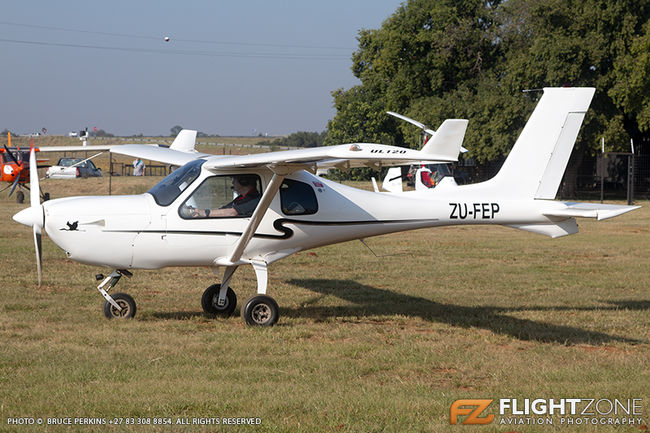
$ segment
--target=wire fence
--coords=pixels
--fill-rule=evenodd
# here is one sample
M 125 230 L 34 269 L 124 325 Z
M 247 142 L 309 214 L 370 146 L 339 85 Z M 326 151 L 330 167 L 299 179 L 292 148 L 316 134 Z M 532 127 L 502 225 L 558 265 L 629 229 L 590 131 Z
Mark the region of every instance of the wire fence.
M 628 153 L 609 152 L 604 154 L 590 157 L 585 157 L 580 161 L 570 161 L 568 165 L 558 192 L 558 198 L 568 200 L 574 199 L 605 200 L 650 200 L 650 155 L 632 155 Z M 505 159 L 475 165 L 465 165 L 456 169 L 454 175 L 459 183 L 475 183 L 490 179 L 499 171 Z
M 650 199 L 650 155 L 633 155 L 629 153 L 620 153 L 610 152 L 593 157 L 585 158 L 579 165 L 571 164 L 567 168 L 558 196 L 563 199 L 582 198 L 613 200 L 627 199 L 629 201 L 636 199 Z

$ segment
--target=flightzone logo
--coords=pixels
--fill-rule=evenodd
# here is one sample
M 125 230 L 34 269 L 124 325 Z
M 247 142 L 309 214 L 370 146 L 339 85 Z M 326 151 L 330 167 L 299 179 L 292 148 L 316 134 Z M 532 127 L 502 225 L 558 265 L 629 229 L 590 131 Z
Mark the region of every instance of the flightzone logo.
M 461 399 L 452 403 L 450 410 L 450 424 L 457 424 L 459 416 L 467 416 L 461 423 L 467 425 L 476 425 L 489 424 L 494 420 L 495 416 L 494 414 L 487 415 L 483 417 L 480 416 L 487 407 L 494 401 L 490 399 Z
M 450 408 L 450 424 L 471 425 L 484 425 L 494 423 L 501 425 L 545 425 L 568 426 L 593 426 L 597 425 L 640 426 L 647 425 L 643 416 L 642 399 L 637 398 L 625 399 L 590 398 L 532 399 L 503 398 L 498 400 L 492 399 L 462 399 L 454 401 Z M 494 413 L 498 407 L 498 413 Z

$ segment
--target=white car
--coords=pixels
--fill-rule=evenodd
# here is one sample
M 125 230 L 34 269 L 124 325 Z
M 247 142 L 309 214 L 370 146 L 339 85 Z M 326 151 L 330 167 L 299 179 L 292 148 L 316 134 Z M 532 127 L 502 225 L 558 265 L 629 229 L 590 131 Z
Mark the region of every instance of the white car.
M 101 177 L 102 175 L 101 170 L 95 166 L 91 160 L 85 160 L 81 158 L 61 158 L 56 165 L 48 167 L 46 174 L 46 178 L 61 179 L 69 179 L 81 177 L 85 178 L 90 177 Z

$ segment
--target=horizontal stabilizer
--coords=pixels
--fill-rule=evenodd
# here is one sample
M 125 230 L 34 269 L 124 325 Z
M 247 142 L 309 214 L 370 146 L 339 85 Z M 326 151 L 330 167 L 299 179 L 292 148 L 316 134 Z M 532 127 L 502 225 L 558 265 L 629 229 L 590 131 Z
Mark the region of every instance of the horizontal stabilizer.
M 618 216 L 641 207 L 639 206 L 610 205 L 597 203 L 564 203 L 567 208 L 545 212 L 544 215 L 549 217 L 572 218 L 578 217 L 589 218 L 597 218 L 598 220 L 602 220 Z

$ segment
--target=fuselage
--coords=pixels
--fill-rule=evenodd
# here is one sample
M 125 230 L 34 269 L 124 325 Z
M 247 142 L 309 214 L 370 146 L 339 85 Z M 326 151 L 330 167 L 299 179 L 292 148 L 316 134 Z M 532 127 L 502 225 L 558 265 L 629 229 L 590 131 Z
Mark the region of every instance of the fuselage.
M 462 224 L 544 224 L 552 221 L 542 214 L 543 208 L 557 206 L 551 201 L 526 201 L 491 198 L 482 193 L 480 188 L 455 188 L 428 194 L 391 194 L 366 191 L 336 183 L 300 170 L 286 178 L 303 185 L 316 201 L 316 208 L 307 213 L 288 211 L 281 192 L 276 194 L 241 258 L 243 264 L 252 260 L 262 260 L 268 264 L 299 251 L 359 238 L 428 227 Z M 77 197 L 52 200 L 44 203 L 45 232 L 71 259 L 84 263 L 122 269 L 134 268 L 153 269 L 169 266 L 214 266 L 224 263 L 249 222 L 251 217 L 190 218 L 182 213 L 182 207 L 207 178 L 223 174 L 203 170 L 174 200 L 161 200 L 152 193 L 126 196 Z M 237 170 L 258 176 L 263 190 L 267 187 L 273 174 L 267 169 Z

